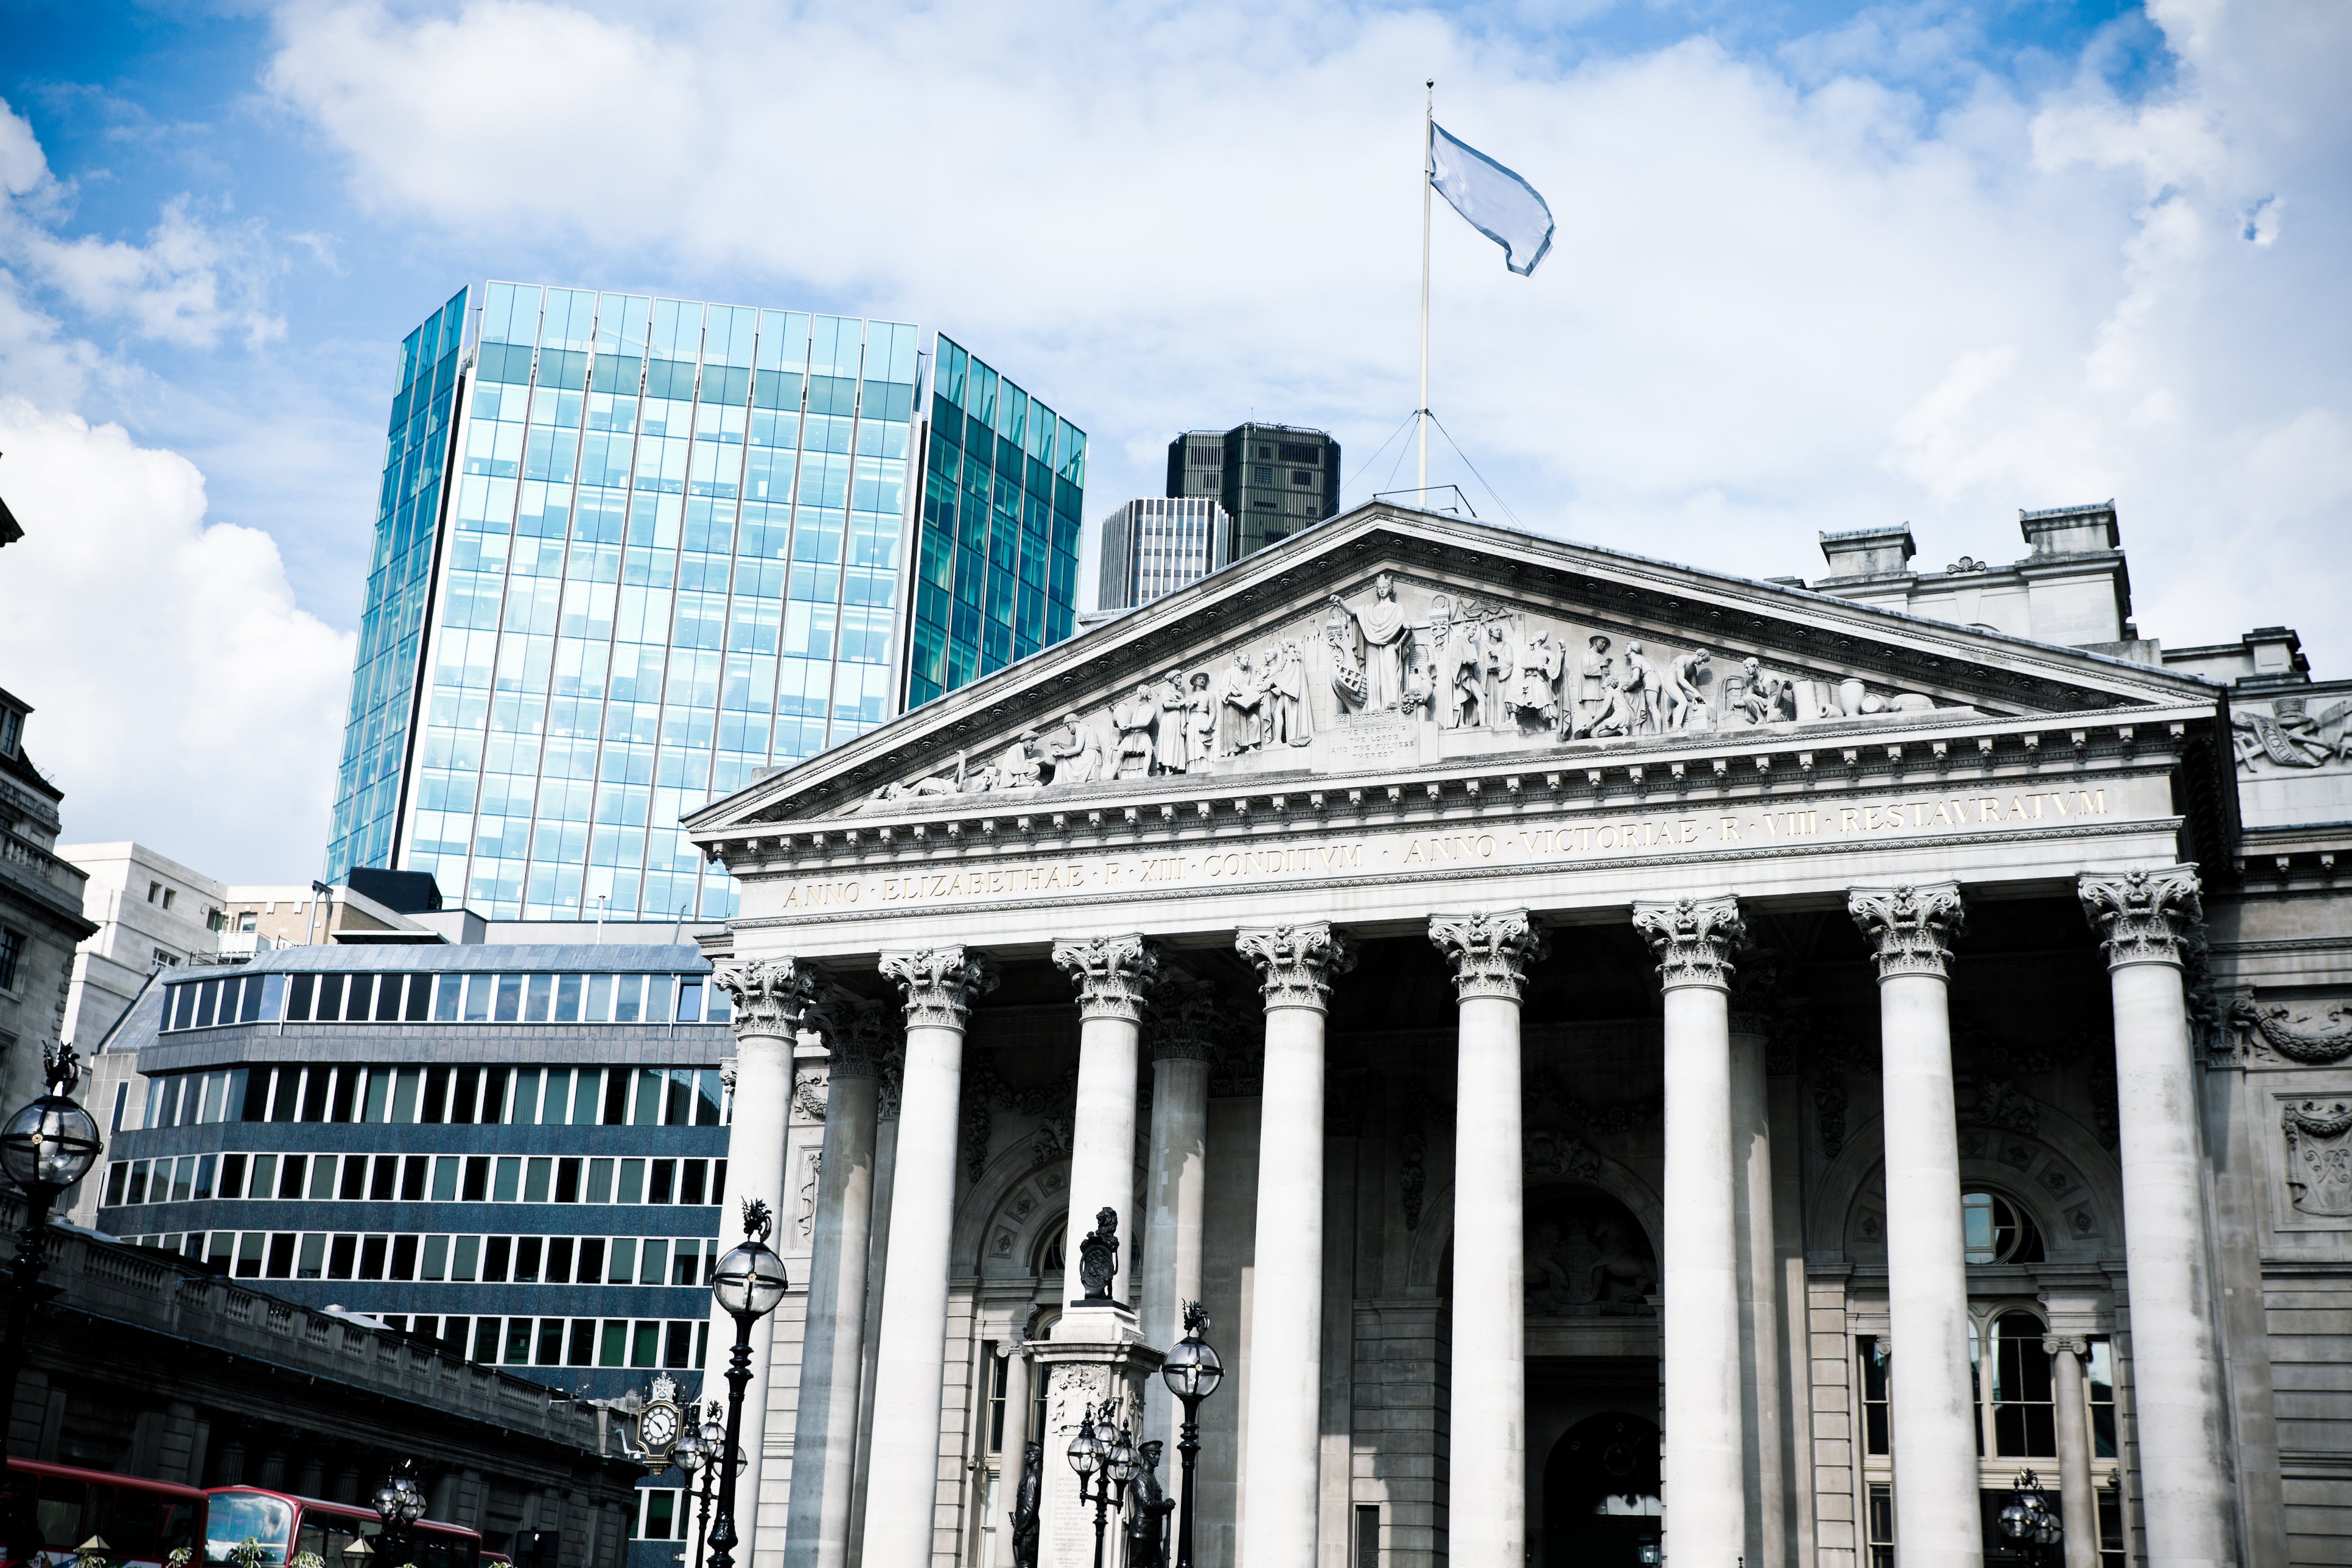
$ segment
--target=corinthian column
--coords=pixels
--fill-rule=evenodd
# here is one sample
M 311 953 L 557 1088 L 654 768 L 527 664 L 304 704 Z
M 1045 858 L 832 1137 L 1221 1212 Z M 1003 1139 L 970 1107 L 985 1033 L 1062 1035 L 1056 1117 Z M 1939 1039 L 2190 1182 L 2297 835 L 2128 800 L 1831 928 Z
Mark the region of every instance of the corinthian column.
M 1429 935 L 1454 970 L 1457 996 L 1457 1120 L 1454 1247 L 1454 1295 L 1452 1373 L 1450 1556 L 1464 1563 L 1521 1563 L 1526 1556 L 1526 1387 L 1524 1298 L 1525 1262 L 1520 1027 L 1527 965 L 1546 953 L 1544 935 L 1524 910 L 1433 915 Z
M 1979 1568 L 1982 1559 L 1975 1419 L 1969 1353 L 1967 1296 L 1948 998 L 1950 941 L 1964 923 L 1958 889 L 1948 884 L 1851 890 L 1848 911 L 1874 945 L 1880 983 L 1890 1321 L 1895 1352 L 1891 1388 L 1898 1559 L 1908 1568 Z
M 793 1047 L 800 1030 L 810 1023 L 819 982 L 813 969 L 791 958 L 767 958 L 718 965 L 712 980 L 730 995 L 737 1050 L 724 1213 L 735 1216 L 751 1199 L 764 1202 L 772 1212 L 782 1214 L 786 1131 L 791 1097 Z M 756 1541 L 775 1313 L 759 1320 L 752 1341 L 753 1380 L 744 1394 L 740 1447 L 745 1458 L 738 1474 L 740 1558 L 750 1563 Z M 735 1340 L 733 1321 L 716 1310 L 709 1341 L 721 1362 Z M 706 1368 L 706 1385 L 718 1387 L 717 1364 Z
M 1747 941 L 1736 900 L 1727 898 L 1633 905 L 1633 923 L 1658 958 L 1664 1005 L 1664 1233 L 1661 1250 L 1664 1375 L 1664 1493 L 1668 1551 L 1675 1563 L 1729 1568 L 1748 1546 L 1738 1248 L 1732 1141 L 1728 998 L 1733 951 Z
M 1780 1313 L 1767 1066 L 1771 1024 L 1761 1009 L 1772 981 L 1771 964 L 1759 954 L 1743 962 L 1729 1018 L 1732 1148 L 1741 1338 L 1743 1423 L 1745 1430 L 1748 1568 L 1774 1568 L 1788 1559 L 1781 1426 L 1783 1331 Z
M 2183 950 L 2202 916 L 2195 867 L 2181 865 L 2113 877 L 2084 875 L 2078 895 L 2107 952 L 2116 1033 L 2119 1149 L 2123 1177 L 2129 1316 L 2143 1500 L 2150 1568 L 2204 1568 L 2237 1560 L 2228 1441 L 2202 1265 L 2205 1248 L 2197 1103 L 2182 970 Z
M 868 1247 L 873 1208 L 880 1034 L 863 1016 L 844 1028 L 828 1020 L 829 1078 L 807 1300 L 784 1552 L 785 1568 L 846 1568 L 863 1349 Z
M 1182 1337 L 1182 1306 L 1202 1296 L 1202 1260 L 1208 1084 L 1216 1012 L 1214 987 L 1204 981 L 1163 987 L 1155 1012 L 1150 1138 L 1144 1204 L 1146 1245 L 1138 1291 L 1140 1329 L 1147 1345 L 1165 1349 Z M 1155 1377 L 1146 1385 L 1147 1436 L 1160 1438 L 1174 1455 L 1180 1412 L 1162 1382 Z M 1171 1498 L 1181 1494 L 1181 1470 L 1172 1470 L 1166 1481 Z
M 1147 994 L 1160 973 L 1159 951 L 1138 934 L 1057 942 L 1051 961 L 1073 979 L 1081 1012 L 1081 1035 L 1073 1130 L 1066 1249 L 1065 1304 L 1076 1304 L 1086 1294 L 1078 1237 L 1098 1228 L 1106 1216 L 1126 1239 L 1126 1253 L 1132 1258 L 1136 1235 L 1133 1173 L 1140 1026 Z M 1063 1324 L 1079 1337 L 1098 1337 L 1098 1331 L 1066 1315 L 1055 1334 L 1064 1338 Z M 1109 1292 L 1114 1300 L 1122 1293 L 1115 1279 Z
M 1265 1028 L 1250 1342 L 1253 1364 L 1246 1415 L 1241 1559 L 1252 1568 L 1315 1568 L 1318 1496 L 1324 1145 L 1324 1036 L 1329 977 L 1352 966 L 1353 956 L 1344 936 L 1319 923 L 1240 930 L 1235 946 L 1262 973 Z
M 862 1539 L 861 1568 L 926 1568 L 933 1549 L 933 1495 L 937 1479 L 962 1046 L 969 1006 L 996 983 L 984 961 L 958 945 L 885 953 L 880 970 L 904 992 L 906 1037 L 870 1445 L 871 1498 Z

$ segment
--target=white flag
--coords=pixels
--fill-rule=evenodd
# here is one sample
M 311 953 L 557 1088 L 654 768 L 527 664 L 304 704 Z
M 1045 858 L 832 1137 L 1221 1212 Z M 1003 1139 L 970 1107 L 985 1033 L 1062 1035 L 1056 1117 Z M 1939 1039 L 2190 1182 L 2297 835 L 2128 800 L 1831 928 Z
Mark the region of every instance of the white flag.
M 1530 274 L 1548 251 L 1555 226 L 1547 203 L 1525 179 L 1432 123 L 1431 177 L 1435 189 L 1475 227 L 1506 249 L 1507 269 L 1522 276 Z

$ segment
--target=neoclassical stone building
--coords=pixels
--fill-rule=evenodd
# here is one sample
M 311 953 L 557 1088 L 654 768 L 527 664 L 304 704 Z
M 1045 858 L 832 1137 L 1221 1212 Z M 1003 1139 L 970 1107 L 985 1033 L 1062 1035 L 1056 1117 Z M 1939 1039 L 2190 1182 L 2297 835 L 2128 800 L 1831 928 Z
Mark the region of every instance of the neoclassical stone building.
M 742 1510 L 756 1563 L 891 1568 L 1089 1563 L 1096 1542 L 1064 1454 L 1087 1405 L 1119 1396 L 1176 1491 L 1175 1411 L 1151 1372 L 1197 1300 L 1230 1375 L 1202 1410 L 1198 1560 L 1221 1568 L 1398 1568 L 1431 1564 L 1957 1565 L 2015 1560 L 1997 1522 L 2029 1469 L 2062 1520 L 2067 1566 L 2336 1562 L 2352 1535 L 2352 931 L 2334 858 L 2352 839 L 2352 704 L 2311 683 L 2288 631 L 2174 651 L 2137 636 L 2111 506 L 2023 514 L 2023 560 L 1916 574 L 1907 530 L 1825 536 L 1829 577 L 1762 583 L 1375 504 L 1296 538 L 713 805 L 688 826 L 745 889 L 725 963 L 740 1005 L 730 1194 L 775 1205 L 796 1294 L 761 1334 Z M 1037 1527 L 1016 1528 L 1024 1441 L 1041 1445 Z

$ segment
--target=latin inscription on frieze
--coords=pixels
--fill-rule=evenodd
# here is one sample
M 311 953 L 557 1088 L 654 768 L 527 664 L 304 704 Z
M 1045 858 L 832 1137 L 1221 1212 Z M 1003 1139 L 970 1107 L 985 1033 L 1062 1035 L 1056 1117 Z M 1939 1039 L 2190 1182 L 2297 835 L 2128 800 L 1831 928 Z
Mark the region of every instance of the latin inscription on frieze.
M 1038 858 L 1020 858 L 1017 843 L 997 855 L 966 856 L 926 867 L 897 865 L 789 880 L 771 910 L 788 914 L 971 903 L 1024 903 L 1129 891 L 1214 889 L 1483 868 L 1506 868 L 1779 848 L 1835 847 L 1858 842 L 1930 841 L 1992 833 L 2056 829 L 2159 815 L 2168 804 L 2153 797 L 2134 806 L 2101 787 L 1887 796 L 1854 804 L 1711 809 L 1623 810 L 1556 817 L 1332 836 L 1261 844 L 1216 840 L 1108 854 L 1088 851 Z

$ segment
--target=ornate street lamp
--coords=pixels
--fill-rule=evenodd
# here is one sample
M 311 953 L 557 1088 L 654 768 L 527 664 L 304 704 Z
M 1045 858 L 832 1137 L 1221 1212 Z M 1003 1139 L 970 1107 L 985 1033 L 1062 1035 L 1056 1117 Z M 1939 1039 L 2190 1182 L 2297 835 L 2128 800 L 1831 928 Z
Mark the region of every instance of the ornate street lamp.
M 1067 1450 L 1068 1460 L 1079 1479 L 1079 1500 L 1082 1507 L 1091 1501 L 1095 1510 L 1095 1568 L 1102 1568 L 1105 1534 L 1109 1511 L 1124 1506 L 1128 1489 L 1140 1468 L 1130 1427 L 1122 1415 L 1120 1402 L 1114 1397 L 1098 1405 L 1089 1405 Z
M 1178 1530 L 1177 1568 L 1193 1568 L 1194 1469 L 1200 1446 L 1197 1415 L 1199 1403 L 1215 1392 L 1224 1375 L 1220 1358 L 1203 1336 L 1211 1322 L 1201 1302 L 1188 1302 L 1183 1314 L 1185 1335 L 1170 1352 L 1160 1370 L 1166 1386 L 1182 1403 L 1183 1417 L 1179 1441 L 1183 1490 Z
M 2061 1517 L 2042 1495 L 2037 1472 L 2028 1468 L 2016 1477 L 2014 1498 L 1999 1512 L 1998 1522 L 2004 1535 L 2025 1545 L 2029 1563 L 2037 1564 L 2043 1561 L 2042 1548 L 2059 1543 L 2063 1533 Z
M 739 1543 L 734 1510 L 741 1404 L 751 1378 L 751 1336 L 754 1323 L 779 1307 L 790 1288 L 782 1260 L 764 1244 L 772 1227 L 772 1215 L 764 1201 L 748 1200 L 743 1207 L 744 1242 L 719 1259 L 711 1285 L 715 1300 L 736 1321 L 737 1334 L 726 1376 L 730 1390 L 719 1461 L 717 1515 L 709 1538 L 709 1568 L 733 1568 L 732 1549 Z
M 394 1564 L 407 1563 L 413 1555 L 409 1531 L 426 1512 L 426 1499 L 416 1480 L 415 1460 L 404 1459 L 396 1465 L 385 1482 L 375 1490 L 371 1500 L 383 1524 L 383 1553 Z
M 43 1056 L 48 1092 L 18 1110 L 0 1128 L 0 1170 L 26 1195 L 26 1222 L 16 1237 L 16 1254 L 8 1268 L 11 1289 L 5 1352 L 0 1354 L 0 1393 L 13 1408 L 32 1306 L 51 1292 L 39 1282 L 47 1264 L 45 1233 L 55 1199 L 86 1176 L 104 1149 L 96 1121 L 70 1097 L 81 1072 L 71 1046 L 61 1046 Z
M 698 1407 L 690 1403 L 686 1408 L 690 1428 L 679 1441 L 674 1458 L 689 1479 L 688 1494 L 696 1505 L 694 1568 L 701 1568 L 716 1482 L 720 1468 L 716 1459 L 726 1438 L 721 1403 L 714 1399 L 702 1407 L 709 1413 L 698 1426 L 692 1426 Z

